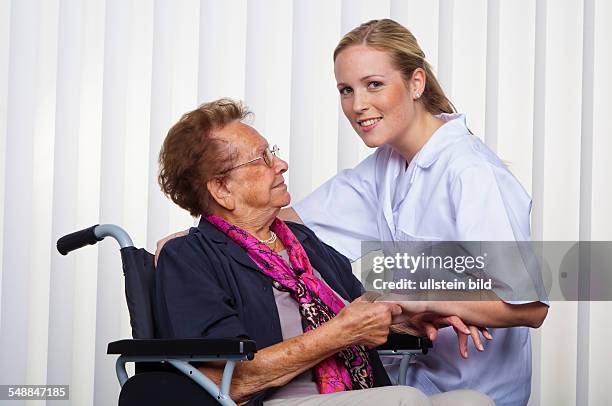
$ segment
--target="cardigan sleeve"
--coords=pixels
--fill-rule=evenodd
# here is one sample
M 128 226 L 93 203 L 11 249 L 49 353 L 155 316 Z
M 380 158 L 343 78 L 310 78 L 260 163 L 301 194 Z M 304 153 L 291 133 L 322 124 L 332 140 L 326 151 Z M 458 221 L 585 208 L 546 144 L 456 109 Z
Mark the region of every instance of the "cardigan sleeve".
M 194 338 L 199 337 L 214 338 L 237 337 L 249 338 L 244 325 L 240 319 L 234 299 L 222 287 L 204 248 L 198 239 L 191 234 L 184 237 L 175 238 L 164 245 L 159 257 L 156 274 L 156 305 L 160 334 L 166 338 Z

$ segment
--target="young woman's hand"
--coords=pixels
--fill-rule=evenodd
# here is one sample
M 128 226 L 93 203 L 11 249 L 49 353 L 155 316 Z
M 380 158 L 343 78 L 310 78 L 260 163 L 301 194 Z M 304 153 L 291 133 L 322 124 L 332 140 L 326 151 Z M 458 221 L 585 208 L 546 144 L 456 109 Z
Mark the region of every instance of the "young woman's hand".
M 177 237 L 186 236 L 189 232 L 189 230 L 183 230 L 169 235 L 158 241 L 157 242 L 156 246 L 155 259 L 155 267 L 157 264 L 157 262 L 161 251 L 163 247 L 168 241 Z
M 458 345 L 459 351 L 463 358 L 468 359 L 468 347 L 467 343 L 469 337 L 471 337 L 475 347 L 479 352 L 483 352 L 485 349 L 483 343 L 483 341 L 480 336 L 482 335 L 487 341 L 493 340 L 493 336 L 488 330 L 487 328 L 483 327 L 473 326 L 468 326 L 469 334 L 464 331 L 460 331 L 455 328 L 456 333 L 458 338 Z
M 486 327 L 467 326 L 458 316 L 441 316 L 434 313 L 429 313 L 425 312 L 423 313 L 415 314 L 400 324 L 392 327 L 392 331 L 420 336 L 425 335 L 432 341 L 436 340 L 438 336 L 438 329 L 451 326 L 456 333 L 458 338 L 458 346 L 460 354 L 467 359 L 468 357 L 468 338 L 471 337 L 477 350 L 483 352 L 484 348 L 483 342 L 480 336 L 481 335 L 488 340 L 494 339 Z

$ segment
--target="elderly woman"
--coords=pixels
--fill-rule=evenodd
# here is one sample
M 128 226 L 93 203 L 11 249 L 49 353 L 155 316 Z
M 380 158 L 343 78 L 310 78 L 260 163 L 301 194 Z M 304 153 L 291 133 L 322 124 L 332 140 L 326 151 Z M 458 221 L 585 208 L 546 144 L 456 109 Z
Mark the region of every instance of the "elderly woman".
M 270 146 L 256 130 L 242 122 L 249 114 L 239 103 L 224 99 L 205 104 L 187 114 L 170 130 L 161 150 L 159 181 L 163 191 L 178 205 L 201 219 L 198 227 L 190 230 L 189 234 L 169 241 L 160 252 L 157 268 L 156 316 L 161 337 L 248 337 L 256 341 L 259 350 L 254 361 L 237 364 L 230 393 L 235 402 L 254 404 L 347 404 L 380 402 L 384 404 L 491 404 L 487 397 L 471 391 L 460 391 L 428 397 L 412 387 L 385 387 L 390 383 L 376 352 L 371 350 L 386 341 L 394 315 L 402 312 L 397 305 L 389 303 L 372 303 L 358 299 L 363 292 L 362 285 L 352 274 L 348 260 L 330 247 L 324 244 L 305 226 L 281 221 L 276 217 L 280 209 L 291 202 L 283 176 L 288 164 L 276 156 L 278 148 Z M 221 366 L 201 366 L 202 371 L 218 383 L 221 375 Z

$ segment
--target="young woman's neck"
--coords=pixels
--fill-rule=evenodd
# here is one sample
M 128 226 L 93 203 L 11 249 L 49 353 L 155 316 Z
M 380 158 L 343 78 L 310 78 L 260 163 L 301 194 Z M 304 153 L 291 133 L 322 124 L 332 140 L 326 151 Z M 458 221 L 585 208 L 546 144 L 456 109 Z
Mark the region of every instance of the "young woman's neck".
M 420 106 L 417 108 L 415 116 L 407 132 L 392 143 L 391 146 L 404 157 L 408 165 L 414 157 L 422 148 L 436 131 L 444 124 L 443 120 L 433 115 Z

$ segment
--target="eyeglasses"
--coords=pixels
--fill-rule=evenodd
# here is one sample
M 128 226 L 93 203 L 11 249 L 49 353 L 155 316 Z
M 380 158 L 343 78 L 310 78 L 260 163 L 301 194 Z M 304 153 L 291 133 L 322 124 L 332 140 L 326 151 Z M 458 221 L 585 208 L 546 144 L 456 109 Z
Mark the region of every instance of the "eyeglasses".
M 263 159 L 265 163 L 268 167 L 272 168 L 273 164 L 273 158 L 276 157 L 279 150 L 279 147 L 276 145 L 274 145 L 271 150 L 270 147 L 266 147 L 262 155 L 258 157 L 243 163 L 235 166 L 224 171 L 223 174 L 243 166 L 247 165 L 260 159 Z

